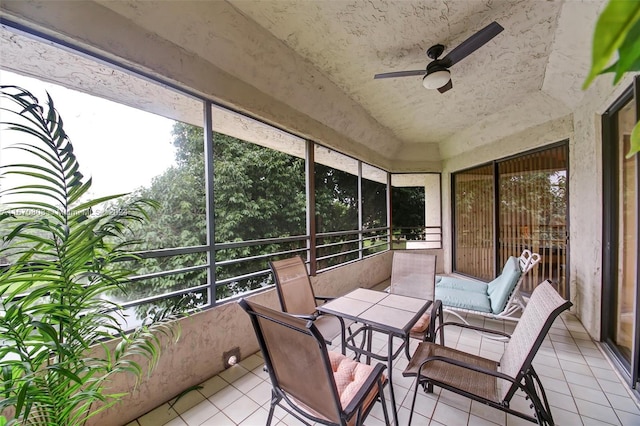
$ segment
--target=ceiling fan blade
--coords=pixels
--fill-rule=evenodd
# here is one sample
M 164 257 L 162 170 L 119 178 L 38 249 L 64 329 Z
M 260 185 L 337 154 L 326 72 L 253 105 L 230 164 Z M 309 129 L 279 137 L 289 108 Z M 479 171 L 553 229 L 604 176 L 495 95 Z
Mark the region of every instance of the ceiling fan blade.
M 447 84 L 437 89 L 440 93 L 443 93 L 451 89 L 452 89 L 453 85 L 452 84 L 452 80 L 450 79 Z
M 422 75 L 426 74 L 426 70 L 422 69 L 424 70 L 416 70 L 404 71 L 384 73 L 374 75 L 374 79 L 391 78 L 400 77 L 415 76 Z
M 440 62 L 443 65 L 448 68 L 460 61 L 488 42 L 505 29 L 501 25 L 494 21 L 468 38 L 446 55 Z

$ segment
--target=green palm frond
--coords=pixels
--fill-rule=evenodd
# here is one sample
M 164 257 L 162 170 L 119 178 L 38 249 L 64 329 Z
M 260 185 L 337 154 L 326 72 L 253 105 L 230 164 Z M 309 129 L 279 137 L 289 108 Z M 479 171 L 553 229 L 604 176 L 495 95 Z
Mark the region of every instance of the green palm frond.
M 19 176 L 23 183 L 0 191 L 0 197 L 10 200 L 1 205 L 0 225 L 5 232 L 0 243 L 0 256 L 10 255 L 14 260 L 8 268 L 0 270 L 0 361 L 0 412 L 7 408 L 15 409 L 15 421 L 29 425 L 82 425 L 90 417 L 114 404 L 123 394 L 108 392 L 105 386 L 113 374 L 131 373 L 139 380 L 145 370 L 153 368 L 157 363 L 164 336 L 173 339 L 178 337 L 174 312 L 167 312 L 128 335 L 122 328 L 120 306 L 101 297 L 116 289 L 123 290 L 133 271 L 127 269 L 121 260 L 137 258 L 127 251 L 132 243 L 129 234 L 131 224 L 148 220 L 148 210 L 157 206 L 154 201 L 142 199 L 128 200 L 126 193 L 89 200 L 84 199 L 93 182 L 82 175 L 70 140 L 63 127 L 63 121 L 49 95 L 44 106 L 30 92 L 15 86 L 0 86 L 0 97 L 14 107 L 2 106 L 3 117 L 10 116 L 9 120 L 0 123 L 1 132 L 18 132 L 30 140 L 9 147 L 29 156 L 32 161 L 3 165 L 0 169 L 0 178 Z M 122 339 L 112 353 L 104 342 L 117 335 Z M 131 360 L 133 355 L 140 355 L 147 361 L 145 366 Z M 117 208 L 105 209 L 104 205 L 117 202 Z M 101 349 L 105 352 L 103 356 L 89 355 Z

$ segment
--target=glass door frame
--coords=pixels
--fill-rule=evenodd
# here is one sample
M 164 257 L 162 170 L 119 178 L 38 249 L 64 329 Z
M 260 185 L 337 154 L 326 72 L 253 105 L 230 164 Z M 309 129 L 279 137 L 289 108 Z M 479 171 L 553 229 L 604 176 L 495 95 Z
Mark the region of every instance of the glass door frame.
M 603 242 L 602 265 L 602 299 L 601 338 L 628 383 L 634 389 L 638 389 L 640 368 L 640 267 L 636 267 L 636 286 L 635 325 L 630 362 L 625 359 L 613 339 L 615 323 L 613 316 L 616 315 L 614 295 L 618 284 L 619 210 L 620 201 L 619 194 L 619 151 L 617 113 L 630 102 L 635 102 L 636 114 L 636 123 L 640 118 L 640 76 L 636 76 L 633 86 L 629 87 L 609 108 L 602 116 L 603 194 Z M 636 188 L 640 188 L 640 156 L 635 154 Z M 640 227 L 640 215 L 638 211 L 640 204 L 640 190 L 636 196 L 636 233 Z M 640 238 L 637 238 L 636 252 L 640 252 Z M 615 205 L 615 210 L 609 207 Z
M 565 150 L 567 183 L 566 187 L 565 236 L 565 247 L 566 265 L 570 265 L 570 255 L 571 250 L 568 230 L 570 229 L 570 192 L 569 183 L 570 169 L 569 154 L 570 146 L 568 138 L 559 141 L 495 160 L 452 172 L 450 181 L 451 207 L 451 221 L 452 231 L 451 236 L 452 260 L 452 271 L 462 276 L 467 276 L 479 280 L 479 277 L 458 270 L 457 259 L 457 237 L 459 230 L 459 225 L 456 221 L 456 176 L 466 172 L 486 167 L 492 167 L 493 189 L 493 211 L 492 215 L 493 229 L 493 247 L 492 258 L 494 278 L 505 263 L 500 260 L 500 201 L 499 166 L 505 162 L 541 152 L 559 148 Z M 570 286 L 570 268 L 564 268 L 565 292 L 562 296 L 571 301 Z

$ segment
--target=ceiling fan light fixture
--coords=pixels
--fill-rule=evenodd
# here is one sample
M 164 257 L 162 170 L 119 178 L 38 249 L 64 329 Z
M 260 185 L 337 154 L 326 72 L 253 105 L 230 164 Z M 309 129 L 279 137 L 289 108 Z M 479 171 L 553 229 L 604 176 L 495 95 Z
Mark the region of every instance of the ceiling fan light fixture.
M 427 89 L 438 89 L 444 86 L 449 82 L 450 78 L 450 71 L 447 69 L 442 69 L 426 74 L 423 78 L 423 86 Z

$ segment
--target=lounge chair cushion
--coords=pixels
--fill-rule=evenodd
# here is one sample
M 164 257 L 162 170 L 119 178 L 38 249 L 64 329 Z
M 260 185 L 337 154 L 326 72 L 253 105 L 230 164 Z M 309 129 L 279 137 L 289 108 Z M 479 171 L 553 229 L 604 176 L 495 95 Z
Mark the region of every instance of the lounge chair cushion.
M 500 276 L 489 283 L 487 289 L 490 301 L 491 311 L 495 314 L 501 313 L 504 309 L 511 293 L 512 293 L 521 275 L 521 271 L 518 263 L 518 259 L 512 256 L 507 261 Z
M 437 299 L 442 301 L 443 305 L 482 312 L 492 312 L 490 300 L 487 295 L 477 292 L 466 291 L 458 289 L 449 288 L 436 286 L 435 294 Z
M 487 294 L 488 285 L 482 282 L 452 277 L 445 276 L 435 285 L 438 287 L 448 288 L 484 294 Z

